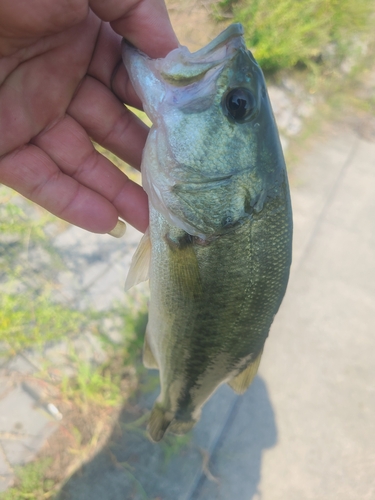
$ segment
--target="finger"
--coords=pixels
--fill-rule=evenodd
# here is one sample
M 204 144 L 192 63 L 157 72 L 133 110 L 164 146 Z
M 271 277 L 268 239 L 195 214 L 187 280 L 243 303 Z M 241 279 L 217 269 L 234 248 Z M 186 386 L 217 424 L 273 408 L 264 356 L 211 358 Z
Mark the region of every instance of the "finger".
M 163 0 L 108 0 L 104 2 L 101 0 L 90 0 L 90 5 L 94 12 L 102 19 L 106 21 L 110 21 L 112 26 L 115 31 L 128 40 L 134 45 L 152 58 L 163 57 L 169 52 L 178 46 L 178 42 L 171 25 L 165 4 Z
M 6 42 L 12 39 L 16 39 L 20 42 L 26 42 L 31 39 L 48 35 L 52 33 L 56 33 L 82 22 L 88 16 L 88 5 L 86 0 L 71 0 L 68 9 L 65 2 L 46 2 L 43 0 L 35 0 L 32 2 L 26 2 L 23 0 L 2 0 L 0 3 L 0 34 Z
M 47 126 L 63 116 L 79 83 L 85 74 L 90 61 L 92 51 L 99 28 L 99 20 L 92 14 L 82 24 L 67 31 L 60 45 L 49 51 L 27 61 L 18 66 L 16 70 L 12 72 L 0 87 L 0 156 L 26 143 Z
M 34 139 L 34 143 L 47 154 L 63 173 L 73 178 L 80 184 L 104 197 L 112 203 L 120 216 L 143 232 L 148 224 L 148 213 L 147 196 L 141 187 L 132 181 L 106 158 L 96 151 L 85 131 L 72 117 L 67 116 L 49 130 L 41 134 Z
M 118 212 L 111 202 L 99 194 L 84 186 L 71 177 L 63 174 L 50 157 L 35 145 L 29 145 L 3 157 L 0 163 L 0 179 L 2 183 L 16 190 L 27 198 L 43 207 L 58 217 L 78 226 L 93 232 L 104 233 L 114 228 L 118 219 Z
M 89 136 L 107 149 L 111 151 L 125 161 L 136 168 L 140 168 L 142 152 L 148 133 L 148 127 L 137 117 L 128 110 L 114 95 L 108 88 L 96 80 L 90 77 L 86 77 L 68 109 L 68 114 L 74 118 L 86 131 Z
M 113 31 L 109 23 L 102 22 L 93 56 L 87 74 L 98 80 L 112 90 L 119 99 L 139 109 L 142 109 L 142 103 L 131 85 L 129 78 L 122 61 L 121 48 L 121 43 L 122 37 Z
M 118 65 L 112 76 L 111 88 L 114 93 L 121 101 L 134 107 L 140 110 L 143 110 L 143 103 L 134 89 L 122 60 L 121 60 Z

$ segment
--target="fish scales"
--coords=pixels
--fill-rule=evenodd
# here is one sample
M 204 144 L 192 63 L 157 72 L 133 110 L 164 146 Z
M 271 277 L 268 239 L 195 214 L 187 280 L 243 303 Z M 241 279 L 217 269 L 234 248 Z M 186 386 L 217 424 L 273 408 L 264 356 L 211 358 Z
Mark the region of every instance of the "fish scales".
M 144 186 L 150 199 L 150 227 L 134 257 L 127 284 L 131 286 L 147 276 L 142 266 L 149 264 L 150 291 L 149 318 L 144 345 L 144 364 L 160 370 L 161 391 L 151 413 L 148 429 L 152 440 L 159 441 L 167 430 L 179 434 L 187 432 L 199 419 L 202 406 L 222 383 L 227 383 L 240 394 L 246 389 L 255 375 L 270 327 L 286 290 L 291 260 L 292 218 L 286 169 L 276 127 L 261 70 L 244 44 L 241 25 L 232 25 L 206 47 L 192 55 L 182 46 L 161 60 L 153 60 L 124 43 L 124 63 L 153 123 L 145 148 L 142 164 Z

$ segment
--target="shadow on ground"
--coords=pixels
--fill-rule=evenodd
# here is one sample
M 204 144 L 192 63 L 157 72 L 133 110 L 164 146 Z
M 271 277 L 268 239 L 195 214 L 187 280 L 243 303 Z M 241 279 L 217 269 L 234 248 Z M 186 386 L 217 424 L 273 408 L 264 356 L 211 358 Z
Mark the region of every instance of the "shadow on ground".
M 262 450 L 275 446 L 277 438 L 274 414 L 265 382 L 257 376 L 254 383 L 244 396 L 238 397 L 226 386 L 221 387 L 205 406 L 201 420 L 189 435 L 183 437 L 169 436 L 159 444 L 150 443 L 145 431 L 147 412 L 158 394 L 158 390 L 138 395 L 137 400 L 124 409 L 106 446 L 67 481 L 56 500 L 141 500 L 197 500 L 206 499 L 225 500 L 229 499 L 252 500 L 257 492 L 261 474 Z M 150 376 L 157 382 L 157 373 Z

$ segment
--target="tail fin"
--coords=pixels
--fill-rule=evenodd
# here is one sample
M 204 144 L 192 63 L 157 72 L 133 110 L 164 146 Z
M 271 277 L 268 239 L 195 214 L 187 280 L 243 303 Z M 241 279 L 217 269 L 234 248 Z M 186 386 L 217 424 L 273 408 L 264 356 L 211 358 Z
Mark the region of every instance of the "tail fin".
M 152 409 L 150 418 L 147 429 L 150 436 L 153 441 L 156 442 L 160 441 L 163 437 L 170 424 L 174 417 L 174 415 L 161 407 L 157 402 Z
M 163 438 L 166 431 L 168 430 L 174 434 L 181 435 L 185 434 L 191 430 L 198 421 L 192 419 L 188 420 L 182 420 L 176 419 L 173 413 L 163 408 L 160 403 L 156 403 L 152 409 L 147 429 L 151 439 L 155 442 L 159 442 Z
M 174 419 L 176 420 L 173 420 L 168 429 L 171 433 L 179 435 L 183 435 L 190 431 L 194 426 L 197 422 L 193 419 L 185 421 Z

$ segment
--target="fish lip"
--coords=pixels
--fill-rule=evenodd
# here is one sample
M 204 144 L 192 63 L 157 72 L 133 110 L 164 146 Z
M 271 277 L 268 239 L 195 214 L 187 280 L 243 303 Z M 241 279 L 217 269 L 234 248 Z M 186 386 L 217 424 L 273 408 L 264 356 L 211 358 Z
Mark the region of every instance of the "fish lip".
M 238 49 L 246 50 L 246 46 L 243 38 L 244 30 L 242 24 L 238 23 L 233 23 L 206 46 L 195 52 L 191 53 L 187 48 L 182 46 L 169 52 L 164 58 L 152 59 L 148 56 L 136 48 L 124 38 L 122 42 L 123 61 L 127 69 L 132 57 L 137 56 L 137 60 L 143 60 L 143 64 L 148 67 L 148 69 L 158 80 L 163 81 L 175 87 L 185 87 L 203 78 L 207 73 L 216 68 L 220 70 L 227 61 L 231 59 L 236 54 Z
M 223 46 L 230 43 L 232 39 L 241 38 L 244 34 L 244 29 L 241 23 L 234 23 L 229 26 L 215 38 L 205 46 L 195 52 L 189 54 L 189 59 L 195 59 L 199 60 L 208 56 L 215 52 Z M 142 54 L 145 58 L 151 59 L 150 57 L 143 53 L 129 41 L 124 37 L 121 42 L 123 50 L 132 49 Z M 164 59 L 168 58 L 168 55 L 176 51 L 181 49 L 181 45 L 180 47 L 171 51 Z
M 234 23 L 229 26 L 221 33 L 214 39 L 204 47 L 193 53 L 191 53 L 191 57 L 195 59 L 201 59 L 206 57 L 210 55 L 215 52 L 224 45 L 227 45 L 232 39 L 242 37 L 244 33 L 244 29 L 241 23 Z
M 220 71 L 226 63 L 234 57 L 239 50 L 246 50 L 245 42 L 243 38 L 244 30 L 240 23 L 236 23 L 231 25 L 207 45 L 199 50 L 192 53 L 185 47 L 181 47 L 170 52 L 164 59 L 155 60 L 155 68 L 164 80 L 173 86 L 180 87 L 185 87 L 202 79 L 208 73 L 216 68 Z

